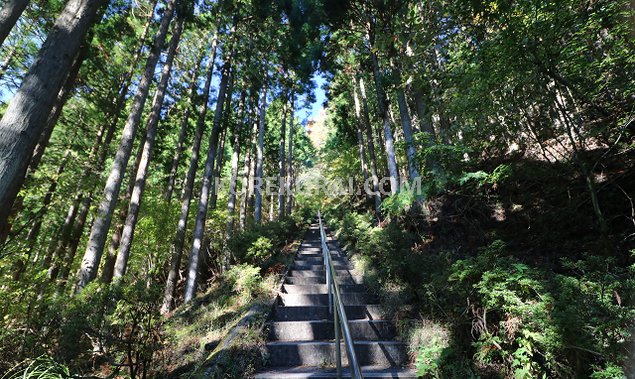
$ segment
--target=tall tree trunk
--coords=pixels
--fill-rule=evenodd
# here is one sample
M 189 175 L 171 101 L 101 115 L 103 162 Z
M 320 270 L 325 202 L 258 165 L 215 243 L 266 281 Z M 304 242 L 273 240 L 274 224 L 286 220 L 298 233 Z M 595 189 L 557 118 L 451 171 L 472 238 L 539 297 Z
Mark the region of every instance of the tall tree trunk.
M 241 204 L 239 214 L 239 228 L 242 232 L 245 228 L 247 211 L 253 188 L 253 179 L 255 168 L 255 161 L 253 158 L 252 150 L 255 150 L 255 146 L 257 141 L 258 127 L 258 112 L 259 96 L 257 93 L 252 104 L 252 108 L 250 120 L 248 124 L 252 126 L 249 137 L 246 139 L 250 143 L 246 147 L 246 153 L 243 170 L 243 182 L 241 197 Z
M 71 67 L 83 40 L 104 0 L 69 0 L 53 27 L 39 52 L 38 56 L 6 110 L 0 122 L 0 230 L 5 230 L 13 203 L 23 183 L 29 159 L 42 131 L 60 90 L 69 74 Z
M 29 4 L 29 0 L 7 0 L 0 10 L 0 47 L 3 43 L 16 23 L 20 16 Z
M 114 269 L 116 261 L 118 249 L 121 242 L 121 236 L 126 216 L 126 208 L 122 208 L 118 210 L 118 216 L 119 220 L 114 230 L 111 235 L 109 246 L 102 266 L 100 279 L 102 283 L 111 284 L 114 274 Z
M 200 251 L 202 247 L 208 207 L 208 202 L 212 185 L 214 172 L 214 162 L 216 157 L 225 100 L 230 73 L 233 55 L 233 48 L 230 47 L 222 69 L 222 73 L 214 117 L 212 133 L 210 135 L 208 152 L 206 160 L 204 173 L 196 219 L 193 235 L 193 243 L 190 252 L 187 270 L 187 279 L 184 294 L 184 301 L 189 302 L 195 295 L 197 288 L 198 274 L 200 259 Z
M 239 113 L 238 122 L 234 133 L 232 146 L 231 169 L 227 210 L 227 217 L 226 239 L 229 240 L 232 236 L 234 225 L 234 214 L 236 202 L 237 190 L 237 183 L 241 144 L 241 135 L 244 121 L 245 93 L 243 90 L 239 105 Z M 226 269 L 229 261 L 228 251 L 226 251 L 223 262 Z M 248 121 L 247 124 L 249 126 Z
M 152 4 L 141 35 L 139 38 L 139 43 L 131 62 L 130 68 L 126 73 L 117 92 L 118 95 L 116 99 L 113 99 L 114 107 L 107 114 L 108 126 L 105 130 L 105 134 L 99 133 L 97 141 L 93 149 L 93 156 L 96 156 L 96 163 L 92 172 L 95 173 L 101 173 L 108 154 L 109 146 L 111 142 L 122 112 L 125 107 L 128 93 L 131 87 L 131 82 L 142 53 L 145 47 L 154 16 L 154 12 L 158 0 L 153 0 Z M 97 156 L 99 148 L 102 144 L 103 139 L 103 148 L 101 148 L 101 153 Z
M 157 87 L 148 122 L 146 136 L 141 159 L 136 174 L 134 188 L 132 193 L 127 215 L 122 233 L 119 251 L 115 265 L 114 276 L 116 278 L 122 277 L 126 271 L 139 211 L 142 199 L 148 172 L 152 149 L 155 141 L 158 128 L 158 124 L 165 94 L 171 73 L 172 66 L 178 45 L 180 40 L 184 25 L 184 17 L 179 17 L 174 27 L 173 33 L 168 50 L 167 57 L 162 69 L 160 81 Z
M 409 179 L 412 181 L 419 177 L 418 162 L 416 155 L 416 150 L 414 146 L 412 131 L 412 124 L 409 112 L 406 97 L 402 85 L 402 77 L 400 68 L 395 66 L 393 70 L 397 78 L 396 95 L 399 108 L 399 113 L 403 131 L 404 141 L 406 145 L 406 154 L 407 158 Z
M 413 92 L 415 103 L 415 108 L 420 125 L 421 131 L 425 133 L 427 137 L 427 144 L 429 148 L 436 146 L 436 134 L 432 124 L 430 113 L 428 108 L 425 103 L 421 89 L 417 86 L 413 86 Z M 440 181 L 444 181 L 443 175 L 438 161 L 434 156 L 429 156 L 427 159 L 428 166 L 434 176 Z
M 62 263 L 58 280 L 58 285 L 57 292 L 60 293 L 64 290 L 68 280 L 70 272 L 84 228 L 90 208 L 90 203 L 93 195 L 92 192 L 83 198 L 79 208 L 75 222 L 71 230 L 69 241 Z
M 219 139 L 220 144 L 217 152 L 217 156 L 214 162 L 214 171 L 212 187 L 210 196 L 209 207 L 211 209 L 216 209 L 217 202 L 220 189 L 219 186 L 225 159 L 226 139 L 230 122 L 230 118 L 232 111 L 231 105 L 234 83 L 234 73 L 230 71 L 230 76 L 227 88 L 221 129 L 221 133 Z
M 278 220 L 283 220 L 285 213 L 285 206 L 286 170 L 285 140 L 286 136 L 286 120 L 288 108 L 288 98 L 285 98 L 284 101 L 280 135 L 279 140 L 279 160 L 278 164 L 279 168 L 278 183 Z
M 185 109 L 183 117 L 181 122 L 181 126 L 174 155 L 172 161 L 165 197 L 167 202 L 170 203 L 172 199 L 173 192 L 175 187 L 175 182 L 177 174 L 184 141 L 189 121 L 189 117 L 192 108 L 188 101 L 191 101 L 195 88 L 197 84 L 199 68 L 202 63 L 203 55 L 199 58 L 192 71 L 188 88 L 187 93 L 188 104 Z
M 415 108 L 420 125 L 420 130 L 428 135 L 429 146 L 432 146 L 436 144 L 436 134 L 432 124 L 429 110 L 425 103 L 421 89 L 416 86 L 413 86 L 413 95 L 415 102 Z
M 384 139 L 386 155 L 391 187 L 391 194 L 395 194 L 397 192 L 399 183 L 399 172 L 396 159 L 393 134 L 392 135 L 390 116 L 385 92 L 383 88 L 382 77 L 380 70 L 377 54 L 371 51 L 371 57 L 378 105 L 378 109 L 382 119 L 382 124 L 384 135 Z
M 371 175 L 372 179 L 374 204 L 376 216 L 379 217 L 381 213 L 381 196 L 379 190 L 379 182 L 374 144 L 374 140 L 372 130 L 372 125 L 370 119 L 366 91 L 363 78 L 359 77 L 358 82 L 361 95 L 362 115 L 362 121 L 364 125 L 366 133 L 366 138 L 368 145 Z
M 209 207 L 211 209 L 216 209 L 218 197 L 221 175 L 222 177 L 222 169 L 224 164 L 225 152 L 225 145 L 227 134 L 228 124 L 223 124 L 221 134 L 219 138 L 219 145 L 216 160 L 215 158 L 213 180 L 210 196 Z M 227 112 L 228 107 L 225 107 L 226 111 Z
M 147 60 L 144 72 L 138 85 L 137 93 L 134 98 L 130 113 L 125 125 L 118 150 L 113 163 L 104 191 L 103 199 L 99 206 L 89 239 L 87 247 L 78 276 L 78 289 L 82 289 L 89 282 L 95 278 L 112 218 L 113 210 L 115 209 L 121 187 L 124 172 L 130 156 L 136 132 L 148 94 L 150 85 L 167 33 L 169 24 L 173 15 L 176 0 L 169 0 L 152 48 Z
M 128 181 L 126 189 L 120 196 L 119 203 L 120 206 L 117 212 L 117 222 L 111 235 L 107 253 L 102 266 L 101 279 L 102 283 L 111 283 L 114 275 L 114 269 L 118 251 L 121 243 L 121 238 L 127 215 L 127 211 L 135 186 L 135 180 L 137 169 L 140 165 L 143 153 L 143 149 L 145 142 L 146 134 L 138 146 L 133 163 L 128 169 Z
M 65 81 L 57 96 L 51 111 L 46 121 L 45 126 L 36 146 L 28 166 L 28 174 L 32 174 L 36 172 L 43 156 L 53 130 L 62 112 L 63 107 L 69 98 L 76 82 L 80 68 L 89 51 L 90 41 L 86 41 L 80 49 L 76 57 Z
M 212 54 L 207 72 L 203 93 L 202 103 L 200 106 L 194 138 L 192 146 L 189 166 L 183 186 L 180 214 L 171 254 L 170 267 L 166 283 L 163 300 L 160 313 L 164 314 L 170 311 L 173 305 L 177 282 L 177 278 L 181 263 L 187 227 L 187 223 L 192 196 L 195 178 L 199 159 L 201 142 L 205 127 L 205 122 L 208 109 L 209 94 L 213 75 L 214 64 L 216 56 L 218 37 L 218 33 L 213 37 L 212 48 Z
M 79 181 L 78 191 L 82 191 L 87 180 L 93 175 L 99 175 L 103 169 L 114 134 L 122 111 L 125 106 L 127 95 L 129 91 L 132 78 L 144 47 L 154 15 L 157 0 L 153 0 L 142 34 L 139 39 L 139 45 L 131 61 L 131 65 L 119 87 L 116 99 L 113 99 L 114 107 L 108 112 L 106 117 L 108 121 L 102 125 L 88 158 L 96 161 L 91 168 L 85 172 Z M 92 184 L 90 190 L 86 193 L 80 193 L 70 208 L 77 207 L 81 203 L 81 208 L 76 219 L 70 227 L 71 231 L 66 234 L 67 238 L 59 238 L 57 250 L 66 250 L 70 244 L 60 271 L 60 276 L 66 275 L 58 281 L 58 292 L 64 289 L 72 261 L 79 243 L 92 201 L 96 184 Z M 72 260 L 67 263 L 66 258 Z
M 274 192 L 272 192 L 270 196 L 270 200 L 269 205 L 270 205 L 268 218 L 269 222 L 273 222 L 274 220 L 274 216 L 275 202 L 276 204 Z
M 294 126 L 294 94 L 292 91 L 290 98 L 289 128 L 288 147 L 288 156 L 287 160 L 288 166 L 287 172 L 286 191 L 287 200 L 286 201 L 286 213 L 291 216 L 293 197 L 292 198 L 293 176 L 293 148 Z
M 69 97 L 72 90 L 74 88 L 79 70 L 88 52 L 90 41 L 86 41 L 80 49 L 75 59 L 63 86 L 58 93 L 53 107 L 46 121 L 46 124 L 36 146 L 27 170 L 25 178 L 36 171 L 38 167 L 51 134 L 54 127 L 57 123 L 63 107 Z M 24 197 L 19 195 L 12 206 L 11 215 L 14 216 L 21 211 L 23 204 Z M 4 241 L 10 232 L 10 225 L 4 232 L 0 231 L 0 242 Z
M 258 135 L 257 139 L 258 141 L 256 151 L 255 184 L 255 189 L 254 222 L 258 225 L 262 222 L 262 201 L 263 171 L 264 141 L 266 108 L 266 95 L 267 91 L 266 78 L 265 83 L 261 89 L 261 92 L 259 97 L 260 103 L 258 121 Z M 266 67 L 265 69 L 265 79 L 267 76 Z
M 353 84 L 352 82 L 355 110 L 357 121 L 357 135 L 359 147 L 361 165 L 364 183 L 365 186 L 369 179 L 368 172 L 368 165 L 366 159 L 366 151 L 363 135 L 362 128 L 363 124 L 361 104 L 359 98 L 357 88 L 357 81 L 353 76 Z
M 48 273 L 49 282 L 53 283 L 52 282 L 56 280 L 62 266 L 64 257 L 63 252 L 59 247 L 61 242 L 59 241 L 68 240 L 70 234 L 72 230 L 72 226 L 77 215 L 79 204 L 79 197 L 76 197 L 68 211 L 63 224 L 60 232 L 60 236 L 57 240 L 57 244 L 55 247 L 54 255 L 56 258 Z
M 151 125 L 149 120 L 148 125 L 142 139 L 139 144 L 133 163 L 129 168 L 128 183 L 127 188 L 123 195 L 120 195 L 119 204 L 119 209 L 117 213 L 118 217 L 117 223 L 112 233 L 107 253 L 102 266 L 101 279 L 102 283 L 111 283 L 115 273 L 115 265 L 117 260 L 118 254 L 122 240 L 122 236 L 126 222 L 131 201 L 137 182 L 137 173 L 139 168 L 142 164 L 142 160 L 144 153 L 144 147 L 148 140 L 148 132 Z M 156 105 L 156 91 L 155 95 L 152 108 Z M 160 89 L 159 85 L 156 90 Z

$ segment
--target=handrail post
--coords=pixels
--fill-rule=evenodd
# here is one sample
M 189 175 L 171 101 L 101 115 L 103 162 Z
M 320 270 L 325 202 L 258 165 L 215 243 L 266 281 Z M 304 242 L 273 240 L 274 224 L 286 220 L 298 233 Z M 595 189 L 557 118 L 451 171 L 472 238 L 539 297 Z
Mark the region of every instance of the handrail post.
M 326 243 L 326 237 L 323 226 L 321 217 L 321 213 L 319 210 L 318 213 L 320 231 L 321 247 L 324 259 L 324 263 L 326 279 L 327 289 L 327 294 L 329 310 L 329 314 L 332 315 L 334 307 L 333 306 L 333 300 L 332 285 L 333 279 L 332 274 L 330 270 L 330 263 L 328 251 L 328 247 Z
M 341 357 L 340 336 L 340 324 L 339 315 L 337 311 L 333 311 L 334 319 L 334 326 L 335 344 L 336 358 L 337 378 L 340 379 L 342 378 L 342 361 Z

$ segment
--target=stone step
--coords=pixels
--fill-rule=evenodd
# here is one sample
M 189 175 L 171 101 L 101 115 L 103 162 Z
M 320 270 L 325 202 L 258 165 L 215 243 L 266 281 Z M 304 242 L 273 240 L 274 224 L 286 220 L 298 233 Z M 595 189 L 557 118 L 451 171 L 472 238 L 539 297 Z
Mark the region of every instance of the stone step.
M 320 320 L 318 321 L 295 321 L 273 322 L 269 330 L 269 340 L 288 341 L 332 340 L 335 338 L 334 333 L 334 321 Z M 396 334 L 395 329 L 389 321 L 383 320 L 349 320 L 349 326 L 353 340 L 357 341 L 368 340 L 387 340 L 395 338 Z
M 316 366 L 335 365 L 335 345 L 333 342 L 315 341 L 307 341 L 289 342 L 275 341 L 266 343 L 266 348 L 268 355 L 268 365 L 273 367 L 280 366 Z M 358 363 L 362 365 L 400 366 L 406 363 L 408 360 L 405 343 L 393 341 L 355 341 L 354 345 Z M 342 365 L 348 365 L 344 342 L 341 343 L 342 359 Z
M 275 306 L 273 314 L 273 321 L 296 321 L 319 320 L 329 320 L 333 317 L 329 314 L 328 305 L 324 306 Z M 376 305 L 350 305 L 344 307 L 349 320 L 366 319 L 377 320 L 383 317 L 382 312 L 380 307 Z
M 289 271 L 289 276 L 298 277 L 325 277 L 325 272 L 323 269 L 319 271 L 309 270 L 297 270 L 293 269 Z M 336 277 L 341 278 L 351 277 L 353 276 L 349 270 L 340 269 L 336 269 Z
M 283 289 L 283 293 L 294 294 L 326 294 L 328 293 L 326 284 L 314 284 L 304 285 L 284 284 Z M 366 291 L 366 287 L 361 284 L 340 284 L 339 287 L 342 293 L 361 293 Z
M 289 294 L 281 293 L 278 298 L 278 304 L 286 306 L 307 306 L 328 305 L 328 294 Z M 376 297 L 366 293 L 341 293 L 343 305 L 361 305 L 378 303 Z
M 288 276 L 285 280 L 285 284 L 305 285 L 316 284 L 326 284 L 326 276 L 302 277 L 292 277 Z M 337 280 L 338 284 L 363 284 L 363 276 L 347 276 L 345 277 L 338 277 Z
M 316 368 L 300 366 L 295 367 L 278 367 L 255 375 L 254 379 L 307 379 L 305 378 L 328 379 L 337 378 L 337 373 L 335 368 Z M 396 378 L 413 379 L 417 378 L 416 372 L 411 369 L 375 366 L 362 366 L 361 369 L 363 377 L 371 379 L 389 379 Z M 347 367 L 343 367 L 342 372 L 342 378 L 352 378 L 350 371 Z

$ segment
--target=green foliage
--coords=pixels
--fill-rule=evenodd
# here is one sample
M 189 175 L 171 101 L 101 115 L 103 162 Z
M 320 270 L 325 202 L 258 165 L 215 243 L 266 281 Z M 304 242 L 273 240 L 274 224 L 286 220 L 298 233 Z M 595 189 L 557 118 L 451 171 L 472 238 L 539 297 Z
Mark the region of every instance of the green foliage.
M 489 174 L 484 171 L 480 171 L 464 173 L 458 180 L 458 183 L 462 186 L 471 181 L 475 181 L 478 185 L 478 186 L 499 184 L 505 182 L 511 175 L 511 166 L 508 164 L 502 164 L 497 167 Z
M 449 333 L 447 329 L 435 323 L 428 320 L 424 320 L 413 327 L 408 333 L 410 337 L 409 345 L 414 349 L 413 353 L 415 356 L 415 366 L 418 375 L 429 378 L 440 378 L 443 371 L 441 365 L 445 363 L 444 355 L 449 347 Z
M 290 218 L 286 218 L 281 221 L 269 222 L 260 226 L 255 226 L 242 232 L 235 233 L 227 243 L 227 245 L 237 263 L 247 263 L 261 268 L 264 272 L 270 267 L 278 263 L 285 261 L 285 256 L 276 253 L 281 252 L 283 247 L 295 239 L 300 231 L 304 230 L 305 225 L 309 222 L 310 218 L 308 218 L 300 212 L 295 214 Z
M 225 273 L 224 278 L 235 293 L 241 297 L 241 301 L 245 303 L 250 300 L 256 294 L 261 290 L 262 279 L 260 275 L 260 268 L 252 266 L 248 264 L 239 264 L 241 265 L 236 265 L 231 268 Z
M 128 367 L 130 377 L 147 374 L 155 353 L 160 347 L 160 332 L 163 321 L 159 311 L 162 292 L 162 287 L 154 285 L 149 286 L 143 281 L 132 282 L 118 281 L 110 285 L 92 283 L 86 287 L 77 295 L 58 304 L 62 313 L 61 337 L 58 343 L 62 358 L 73 361 L 89 350 L 89 346 L 109 347 L 110 353 L 117 361 L 135 357 L 134 363 Z
M 509 362 L 509 369 L 515 377 L 522 378 L 536 377 L 546 372 L 552 372 L 557 368 L 552 366 L 555 353 L 562 348 L 557 326 L 550 312 L 554 305 L 554 298 L 544 289 L 539 273 L 525 265 L 500 255 L 500 243 L 496 243 L 494 247 L 485 250 L 475 258 L 457 261 L 452 269 L 452 274 L 449 278 L 450 282 L 457 281 L 462 284 L 470 286 L 477 294 L 474 300 L 477 323 L 474 331 L 479 337 L 474 343 L 478 360 L 488 364 L 499 362 Z M 493 325 L 497 332 L 489 331 L 492 326 L 487 323 L 487 318 L 500 321 Z M 537 362 L 535 356 L 545 357 L 544 363 Z
M 622 367 L 612 364 L 607 364 L 607 366 L 603 368 L 598 368 L 591 374 L 590 379 L 625 379 L 627 378 Z
M 65 379 L 71 377 L 69 368 L 57 362 L 50 357 L 46 356 L 41 356 L 32 360 L 28 360 L 19 364 L 8 371 L 0 378 L 3 379 Z
M 513 256 L 504 240 L 495 240 L 471 254 L 459 258 L 446 252 L 420 254 L 414 251 L 413 236 L 394 221 L 383 227 L 374 227 L 369 215 L 334 209 L 327 212 L 327 219 L 347 249 L 360 255 L 354 260 L 372 289 L 379 294 L 386 309 L 400 320 L 414 306 L 426 320 L 410 322 L 402 333 L 408 336 L 417 371 L 426 377 L 476 377 L 479 373 L 495 371 L 506 377 L 522 378 L 625 377 L 620 365 L 626 362 L 631 346 L 635 308 L 632 304 L 633 272 L 619 267 L 613 259 L 590 255 L 575 261 L 563 259 L 561 272 L 555 274 L 549 268 L 526 263 Z M 450 323 L 446 329 L 434 320 Z
M 417 195 L 415 188 L 401 188 L 398 192 L 382 201 L 381 208 L 384 214 L 391 217 L 396 217 L 408 212 L 416 201 L 419 199 L 424 199 L 426 195 Z
M 266 237 L 259 237 L 248 249 L 246 257 L 249 261 L 264 261 L 268 260 L 271 256 L 273 252 L 273 245 L 270 239 Z
M 9 237 L 0 248 L 0 372 L 29 356 L 51 355 L 23 363 L 11 375 L 48 377 L 86 369 L 96 349 L 109 361 L 129 362 L 129 376 L 147 375 L 165 329 L 170 341 L 185 337 L 176 352 L 200 360 L 200 334 L 211 340 L 222 337 L 230 324 L 268 289 L 268 273 L 277 272 L 290 260 L 293 239 L 324 205 L 332 207 L 325 215 L 346 246 L 358 254 L 383 301 L 400 317 L 431 320 L 420 329 L 430 332 L 411 341 L 411 351 L 420 374 L 435 377 L 624 377 L 623 364 L 632 354 L 635 289 L 635 265 L 626 252 L 632 248 L 632 106 L 635 93 L 632 0 L 505 1 L 501 0 L 202 2 L 195 9 L 179 4 L 177 13 L 189 15 L 166 98 L 125 279 L 111 285 L 94 283 L 72 296 L 55 281 L 61 264 L 76 271 L 89 234 L 84 226 L 65 249 L 55 252 L 67 214 L 77 210 L 76 196 L 92 194 L 91 218 L 99 198 L 136 86 L 123 97 L 126 82 L 138 83 L 145 57 L 165 8 L 147 0 L 109 2 L 90 29 L 90 49 L 50 138 L 42 163 L 21 188 Z M 261 85 L 266 85 L 268 102 L 264 140 L 264 176 L 277 173 L 284 106 L 294 94 L 294 170 L 301 178 L 354 179 L 359 188 L 362 169 L 357 130 L 369 118 L 378 175 L 387 171 L 381 97 L 374 83 L 383 83 L 389 111 L 396 113 L 395 90 L 403 88 L 415 131 L 414 144 L 422 180 L 422 196 L 406 188 L 382 200 L 381 215 L 368 212 L 374 205 L 362 195 L 345 198 L 330 193 L 298 194 L 296 200 L 302 209 L 288 218 L 251 227 L 227 239 L 227 196 L 223 193 L 206 217 L 204 246 L 209 299 L 183 311 L 180 325 L 164 328 L 158 309 L 180 208 L 179 201 L 165 202 L 163 193 L 186 110 L 190 111 L 182 147 L 191 146 L 204 73 L 214 66 L 208 42 L 220 31 L 218 62 L 231 56 L 234 85 L 226 115 L 229 141 L 240 124 L 255 121 L 254 101 Z M 64 0 L 31 3 L 3 44 L 0 54 L 0 114 L 28 71 L 64 5 Z M 304 104 L 315 100 L 312 75 L 319 67 L 329 82 L 325 126 L 330 135 L 318 157 L 298 114 Z M 518 181 L 516 164 L 521 157 L 558 171 L 563 184 L 539 169 L 532 180 Z M 406 172 L 406 146 L 400 117 L 390 121 L 400 172 Z M 591 203 L 610 226 L 600 237 L 584 221 Z M 366 106 L 369 114 L 357 115 L 352 86 L 356 78 L 364 78 Z M 249 127 L 242 129 L 240 159 L 257 154 L 247 136 Z M 218 277 L 220 256 L 230 252 L 232 269 Z M 183 149 L 177 169 L 178 185 L 189 162 Z M 230 172 L 229 142 L 219 171 L 224 177 Z M 242 116 L 237 102 L 241 93 L 249 97 Z M 369 52 L 376 58 L 380 70 L 372 72 Z M 150 21 L 146 40 L 139 44 L 146 20 Z M 491 210 L 499 211 L 495 228 L 491 228 Z M 193 96 L 188 96 L 189 76 L 194 78 Z M 125 100 L 122 110 L 114 108 L 120 94 Z M 193 225 L 195 205 L 191 206 L 188 227 Z M 209 148 L 206 137 L 200 149 L 202 157 Z M 125 212 L 124 189 L 117 204 Z M 501 186 L 515 187 L 508 193 L 496 193 Z M 112 376 L 123 375 L 123 369 L 113 366 Z M 134 167 L 119 176 L 134 178 Z M 192 205 L 200 195 L 198 177 Z M 57 173 L 68 150 L 65 171 Z M 528 192 L 520 203 L 514 192 Z M 241 368 L 227 375 L 244 376 Z M 69 362 L 69 370 L 53 360 Z M 533 205 L 533 213 L 519 211 Z M 364 132 L 364 147 L 371 147 Z M 216 116 L 209 111 L 205 123 Z M 108 146 L 105 136 L 114 133 Z
M 162 289 L 159 285 L 149 287 L 143 282 L 129 283 L 116 283 L 115 288 L 117 301 L 113 311 L 108 316 L 110 332 L 115 341 L 110 341 L 111 354 L 119 353 L 121 359 L 135 357 L 134 364 L 129 366 L 129 372 L 131 377 L 148 375 L 155 353 L 161 346 L 161 331 L 163 320 L 159 312 Z

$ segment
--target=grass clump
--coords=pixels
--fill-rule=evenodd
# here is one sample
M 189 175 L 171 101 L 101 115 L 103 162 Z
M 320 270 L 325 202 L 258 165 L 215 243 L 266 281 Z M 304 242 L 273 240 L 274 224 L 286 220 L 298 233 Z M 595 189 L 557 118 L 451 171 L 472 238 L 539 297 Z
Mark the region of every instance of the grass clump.
M 20 363 L 6 372 L 0 379 L 65 379 L 71 377 L 69 368 L 62 364 L 57 362 L 51 357 L 43 355 L 34 359 L 25 361 Z

